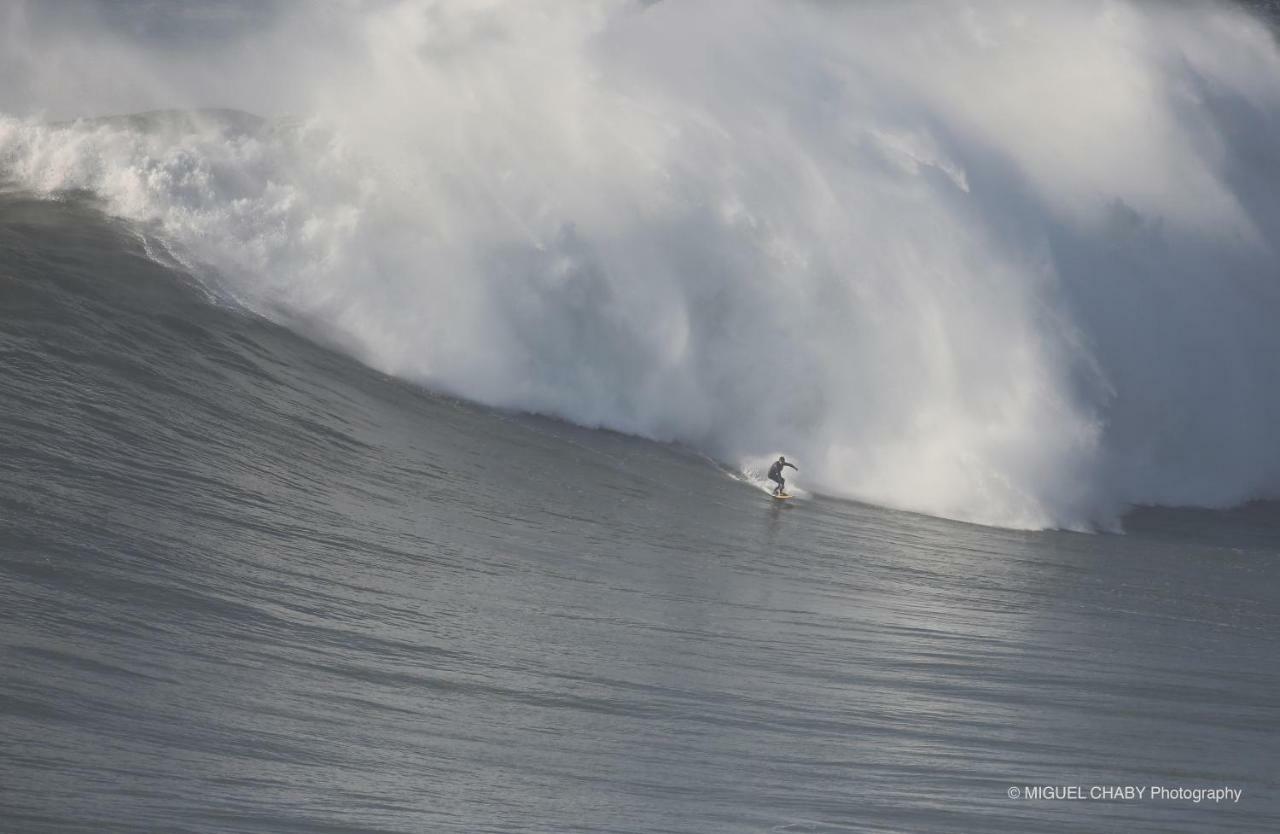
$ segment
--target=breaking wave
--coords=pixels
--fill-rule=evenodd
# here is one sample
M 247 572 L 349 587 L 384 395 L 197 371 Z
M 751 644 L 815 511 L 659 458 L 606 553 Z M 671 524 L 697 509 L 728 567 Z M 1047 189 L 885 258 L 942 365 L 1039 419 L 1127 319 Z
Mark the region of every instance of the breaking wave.
M 186 58 L 76 22 L 37 25 L 30 9 L 9 12 L 10 66 L 23 65 L 23 94 L 75 89 L 83 114 L 106 102 L 140 116 L 62 120 L 63 113 L 0 115 L 0 170 L 18 188 L 43 194 L 87 190 L 150 241 L 157 256 L 179 259 L 218 296 L 343 348 L 378 370 L 476 400 L 689 445 L 748 471 L 779 451 L 798 461 L 808 490 L 949 517 L 1009 527 L 1112 528 L 1133 504 L 1225 506 L 1280 493 L 1280 57 L 1265 25 L 1230 6 L 1081 1 L 828 4 L 403 2 L 281 11 Z

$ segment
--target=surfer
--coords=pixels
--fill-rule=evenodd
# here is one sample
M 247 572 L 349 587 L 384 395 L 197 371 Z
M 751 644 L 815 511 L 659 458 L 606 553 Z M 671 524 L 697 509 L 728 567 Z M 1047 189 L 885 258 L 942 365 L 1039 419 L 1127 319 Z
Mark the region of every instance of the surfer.
M 768 472 L 768 478 L 777 483 L 777 487 L 773 490 L 773 495 L 782 495 L 785 489 L 785 481 L 782 474 L 784 467 L 790 467 L 798 472 L 798 468 L 786 461 L 785 456 L 780 456 L 778 460 L 772 464 Z

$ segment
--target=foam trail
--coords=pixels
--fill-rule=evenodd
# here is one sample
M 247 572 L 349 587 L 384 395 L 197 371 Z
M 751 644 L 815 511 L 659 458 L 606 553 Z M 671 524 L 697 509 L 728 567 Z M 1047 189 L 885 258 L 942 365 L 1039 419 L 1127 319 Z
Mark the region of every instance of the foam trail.
M 687 444 L 745 467 L 778 448 L 802 465 L 806 488 L 944 516 L 1014 527 L 1110 527 L 1135 502 L 1221 506 L 1280 493 L 1280 261 L 1273 242 L 1280 238 L 1280 50 L 1263 24 L 1226 6 L 1092 2 L 863 3 L 846 6 L 769 2 L 595 3 L 402 2 L 339 5 L 305 18 L 283 17 L 219 44 L 210 70 L 123 40 L 87 40 L 71 25 L 26 33 L 76 55 L 85 90 L 95 60 L 138 78 L 136 107 L 222 103 L 302 115 L 260 124 L 216 114 L 54 124 L 17 115 L 0 119 L 0 166 L 32 190 L 92 189 L 114 213 L 154 228 L 177 253 L 215 269 L 226 290 L 254 309 L 340 344 L 376 368 L 482 401 Z

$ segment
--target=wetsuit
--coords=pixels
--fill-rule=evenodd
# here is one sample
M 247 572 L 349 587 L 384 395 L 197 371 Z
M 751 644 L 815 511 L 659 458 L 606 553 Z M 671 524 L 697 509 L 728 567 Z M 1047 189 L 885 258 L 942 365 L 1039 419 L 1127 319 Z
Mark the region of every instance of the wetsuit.
M 774 494 L 781 494 L 785 489 L 785 481 L 782 475 L 784 467 L 789 467 L 798 470 L 793 464 L 779 460 L 775 462 L 768 471 L 768 478 L 778 484 L 777 488 L 774 490 Z

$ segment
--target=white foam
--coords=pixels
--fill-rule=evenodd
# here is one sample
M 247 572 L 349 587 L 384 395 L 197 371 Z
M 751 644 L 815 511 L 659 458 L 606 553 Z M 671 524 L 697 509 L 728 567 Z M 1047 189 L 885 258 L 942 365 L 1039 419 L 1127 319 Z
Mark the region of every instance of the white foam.
M 756 0 L 660 4 L 402 1 L 337 6 L 312 19 L 281 19 L 223 50 L 218 104 L 286 104 L 305 118 L 248 131 L 211 119 L 194 126 L 0 119 L 0 164 L 29 189 L 92 188 L 114 213 L 153 227 L 182 258 L 216 267 L 230 292 L 261 313 L 312 328 L 380 370 L 486 402 L 687 444 L 740 466 L 780 448 L 802 465 L 810 489 L 950 517 L 1016 527 L 1110 527 L 1130 503 L 1224 505 L 1280 492 L 1280 258 L 1280 198 L 1261 172 L 1280 170 L 1280 53 L 1263 26 L 1227 8 L 1062 0 L 1054 2 L 796 4 Z M 210 76 L 136 44 L 81 36 L 84 52 L 71 67 L 28 70 L 74 73 L 91 98 L 94 54 L 138 78 L 167 76 L 164 85 L 139 84 L 138 106 L 212 104 Z M 59 30 L 61 53 L 72 54 L 76 30 Z M 272 72 L 250 55 L 270 46 Z M 27 79 L 32 90 L 68 86 Z

